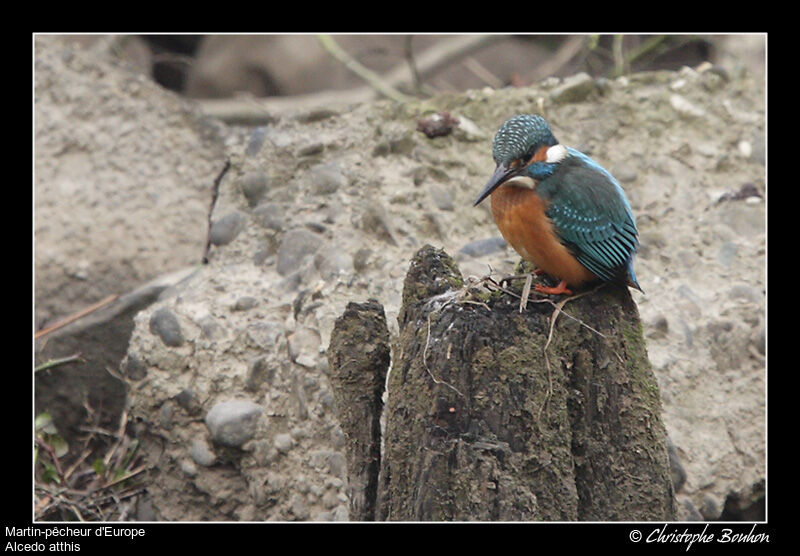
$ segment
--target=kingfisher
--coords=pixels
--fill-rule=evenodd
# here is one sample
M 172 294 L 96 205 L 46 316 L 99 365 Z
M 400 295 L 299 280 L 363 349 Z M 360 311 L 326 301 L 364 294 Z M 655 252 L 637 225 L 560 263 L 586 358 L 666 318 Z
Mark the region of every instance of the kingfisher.
M 591 158 L 575 149 L 558 143 L 546 120 L 538 115 L 522 114 L 508 119 L 495 134 L 492 148 L 496 169 L 473 205 L 477 205 L 490 195 L 493 217 L 502 235 L 521 257 L 537 266 L 536 274 L 546 274 L 560 281 L 554 288 L 536 284 L 534 291 L 552 295 L 572 295 L 572 290 L 596 281 L 621 283 L 641 291 L 633 267 L 633 259 L 638 246 L 638 233 L 632 209 L 621 186 L 611 174 Z

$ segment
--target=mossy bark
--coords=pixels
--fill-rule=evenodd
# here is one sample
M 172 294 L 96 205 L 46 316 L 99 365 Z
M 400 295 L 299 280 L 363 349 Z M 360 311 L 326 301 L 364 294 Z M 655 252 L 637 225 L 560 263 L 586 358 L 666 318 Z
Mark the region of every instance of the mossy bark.
M 375 517 L 381 520 L 427 521 L 610 520 L 673 520 L 676 513 L 657 383 L 650 367 L 636 306 L 626 288 L 608 285 L 566 302 L 550 336 L 555 304 L 533 298 L 521 314 L 518 299 L 506 294 L 482 295 L 479 304 L 462 295 L 464 282 L 454 262 L 445 252 L 426 246 L 414 256 L 404 285 L 403 304 L 399 315 L 400 333 L 393 346 Z
M 348 469 L 348 493 L 350 500 L 350 520 L 367 521 L 374 519 L 380 456 L 380 418 L 383 407 L 382 398 L 390 357 L 389 333 L 383 308 L 377 301 L 370 300 L 364 303 L 349 303 L 345 311 L 335 324 L 328 353 L 334 399 L 341 427 L 346 439 L 346 457 Z

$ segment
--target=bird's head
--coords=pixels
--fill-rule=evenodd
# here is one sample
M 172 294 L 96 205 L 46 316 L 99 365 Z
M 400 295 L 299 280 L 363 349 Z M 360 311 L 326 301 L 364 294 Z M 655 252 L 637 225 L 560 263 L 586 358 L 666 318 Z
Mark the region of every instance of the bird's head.
M 545 119 L 539 115 L 525 115 L 513 116 L 501 126 L 494 138 L 492 151 L 496 165 L 496 170 L 475 202 L 474 207 L 487 197 L 499 186 L 505 183 L 519 182 L 515 184 L 525 187 L 532 187 L 539 176 L 536 171 L 528 171 L 534 163 L 544 163 L 540 171 L 546 173 L 548 165 L 554 165 L 561 161 L 567 154 L 566 148 L 558 143 Z

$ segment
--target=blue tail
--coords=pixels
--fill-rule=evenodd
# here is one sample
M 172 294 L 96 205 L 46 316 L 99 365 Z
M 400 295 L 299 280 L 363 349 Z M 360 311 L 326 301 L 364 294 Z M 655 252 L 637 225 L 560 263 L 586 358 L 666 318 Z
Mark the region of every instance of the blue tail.
M 645 293 L 642 289 L 639 284 L 633 268 L 633 259 L 630 259 L 627 264 L 628 278 L 627 285 L 634 288 L 638 290 L 642 293 Z

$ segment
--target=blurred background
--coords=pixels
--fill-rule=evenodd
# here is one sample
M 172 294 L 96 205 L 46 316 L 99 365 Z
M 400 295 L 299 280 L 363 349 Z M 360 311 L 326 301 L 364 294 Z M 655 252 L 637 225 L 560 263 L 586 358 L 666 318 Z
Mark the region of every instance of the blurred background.
M 166 88 L 195 99 L 224 99 L 243 96 L 274 99 L 272 110 L 302 108 L 333 103 L 360 102 L 379 95 L 380 85 L 370 80 L 377 77 L 388 90 L 418 96 L 486 87 L 523 86 L 551 77 L 564 77 L 583 71 L 594 77 L 614 78 L 632 72 L 664 69 L 677 70 L 684 66 L 694 67 L 706 61 L 729 73 L 745 71 L 764 76 L 766 34 L 711 35 L 349 35 L 162 35 L 83 36 L 76 38 L 87 45 L 111 46 L 121 58 L 135 65 Z

